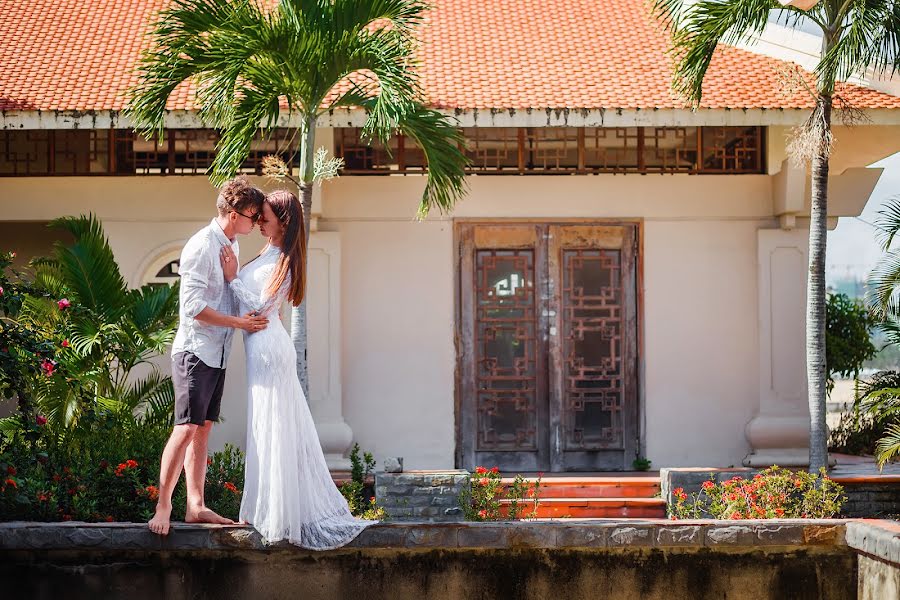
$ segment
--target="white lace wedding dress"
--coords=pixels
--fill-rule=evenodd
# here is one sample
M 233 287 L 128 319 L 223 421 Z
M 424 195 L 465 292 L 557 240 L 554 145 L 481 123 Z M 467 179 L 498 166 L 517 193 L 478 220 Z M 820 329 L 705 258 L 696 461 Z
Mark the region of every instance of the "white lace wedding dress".
M 296 353 L 292 342 L 278 315 L 278 309 L 285 300 L 289 281 L 274 296 L 268 297 L 265 292 L 281 251 L 271 246 L 242 270 L 230 285 L 241 305 L 241 314 L 254 311 L 269 317 L 268 328 L 253 334 L 244 333 L 248 386 L 248 422 L 245 479 L 240 519 L 254 525 L 268 544 L 285 539 L 293 544 L 315 550 L 333 549 L 347 544 L 365 528 L 375 522 L 352 517 L 345 500 L 336 487 L 328 470 L 309 408 L 296 373 Z

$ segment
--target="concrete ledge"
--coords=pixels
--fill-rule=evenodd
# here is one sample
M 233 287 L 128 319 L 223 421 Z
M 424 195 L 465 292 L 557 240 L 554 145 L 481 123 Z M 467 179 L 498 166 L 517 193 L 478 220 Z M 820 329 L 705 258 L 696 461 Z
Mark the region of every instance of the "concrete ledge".
M 510 522 L 470 523 L 392 522 L 371 525 L 346 547 L 350 549 L 376 548 L 441 549 L 467 548 L 602 549 L 669 548 L 689 549 L 845 546 L 848 521 L 832 520 L 702 521 L 639 520 L 573 520 L 556 519 Z M 283 543 L 267 547 L 254 529 L 246 526 L 229 526 L 176 524 L 168 537 L 162 538 L 151 534 L 143 524 L 55 523 L 13 523 L 0 524 L 0 550 L 11 551 L 25 550 L 32 551 L 78 550 L 188 552 L 197 550 L 218 551 L 264 551 L 271 548 L 285 548 L 304 551 Z M 865 549 L 876 539 L 875 526 L 859 524 L 853 532 Z M 893 551 L 900 551 L 900 540 L 895 533 Z
M 849 547 L 859 552 L 900 566 L 900 523 L 894 521 L 874 520 L 858 520 L 848 522 L 846 530 L 846 542 Z

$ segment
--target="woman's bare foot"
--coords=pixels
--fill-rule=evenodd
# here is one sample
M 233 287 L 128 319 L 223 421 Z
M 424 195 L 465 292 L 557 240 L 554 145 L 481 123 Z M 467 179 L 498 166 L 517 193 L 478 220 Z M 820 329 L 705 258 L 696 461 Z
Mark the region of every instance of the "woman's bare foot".
M 234 524 L 233 520 L 221 516 L 204 506 L 197 509 L 188 509 L 185 518 L 185 522 L 192 523 L 230 524 Z
M 158 503 L 154 517 L 148 523 L 150 530 L 154 533 L 164 536 L 168 534 L 170 528 L 171 504 L 166 504 Z

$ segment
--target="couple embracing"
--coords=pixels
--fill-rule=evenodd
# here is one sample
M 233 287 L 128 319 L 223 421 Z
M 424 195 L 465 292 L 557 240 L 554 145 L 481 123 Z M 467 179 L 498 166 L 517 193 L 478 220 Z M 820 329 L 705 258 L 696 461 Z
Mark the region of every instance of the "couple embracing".
M 329 472 L 296 370 L 296 353 L 289 335 L 279 319 L 278 309 L 287 300 L 297 307 L 303 299 L 306 281 L 305 264 L 306 243 L 303 210 L 296 196 L 286 191 L 275 191 L 267 196 L 242 176 L 227 183 L 217 197 L 217 217 L 190 239 L 182 252 L 180 266 L 180 323 L 172 349 L 172 376 L 175 393 L 175 425 L 162 456 L 158 504 L 149 528 L 160 536 L 169 533 L 172 496 L 183 467 L 187 486 L 186 522 L 233 524 L 205 506 L 204 497 L 208 439 L 213 423 L 218 420 L 232 335 L 237 328 L 244 331 L 248 393 L 248 421 L 244 491 L 240 511 L 240 521 L 252 524 L 269 544 L 281 540 L 307 548 L 322 550 L 342 547 L 373 522 L 354 518 Z M 268 242 L 257 257 L 240 269 L 237 236 L 249 234 L 257 223 Z

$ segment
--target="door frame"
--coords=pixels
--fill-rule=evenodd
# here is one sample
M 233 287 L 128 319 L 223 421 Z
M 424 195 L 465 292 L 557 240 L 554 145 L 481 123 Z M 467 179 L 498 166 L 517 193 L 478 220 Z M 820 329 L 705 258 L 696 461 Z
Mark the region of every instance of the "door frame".
M 644 354 L 644 218 L 605 219 L 587 218 L 568 218 L 564 219 L 514 218 L 454 218 L 453 223 L 454 348 L 455 352 L 454 379 L 454 435 L 455 439 L 454 464 L 457 469 L 475 467 L 465 464 L 463 437 L 463 414 L 462 407 L 464 391 L 462 362 L 466 352 L 472 350 L 463 347 L 463 337 L 462 333 L 464 302 L 462 296 L 461 275 L 464 259 L 462 230 L 466 226 L 521 226 L 536 225 L 559 226 L 633 226 L 635 230 L 635 302 L 636 332 L 635 365 L 635 422 L 637 439 L 634 445 L 637 455 L 646 457 L 646 414 Z

